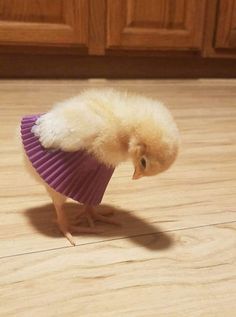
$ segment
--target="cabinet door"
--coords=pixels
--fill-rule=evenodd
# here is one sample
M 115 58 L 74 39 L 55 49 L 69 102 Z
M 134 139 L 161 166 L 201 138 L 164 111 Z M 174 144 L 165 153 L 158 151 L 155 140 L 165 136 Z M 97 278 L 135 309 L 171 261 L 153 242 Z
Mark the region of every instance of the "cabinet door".
M 107 19 L 107 48 L 159 49 L 177 50 L 196 49 L 200 49 L 202 44 L 203 28 L 205 9 L 205 0 L 126 0 L 108 0 L 107 4 L 108 6 L 107 10 L 108 14 Z
M 55 46 L 87 46 L 88 30 L 88 0 L 0 0 L 0 41 L 1 45 L 6 44 L 20 45 Z
M 218 48 L 231 48 L 235 49 L 236 47 L 236 0 L 221 0 L 219 4 L 217 27 L 217 29 L 215 47 Z

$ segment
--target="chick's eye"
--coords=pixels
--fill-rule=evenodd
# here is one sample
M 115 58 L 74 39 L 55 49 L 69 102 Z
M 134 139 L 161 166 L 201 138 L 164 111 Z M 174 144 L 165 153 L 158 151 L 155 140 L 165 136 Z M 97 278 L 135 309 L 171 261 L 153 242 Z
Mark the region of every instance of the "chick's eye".
M 141 160 L 142 161 L 140 161 L 143 168 L 146 168 L 146 161 L 143 157 Z

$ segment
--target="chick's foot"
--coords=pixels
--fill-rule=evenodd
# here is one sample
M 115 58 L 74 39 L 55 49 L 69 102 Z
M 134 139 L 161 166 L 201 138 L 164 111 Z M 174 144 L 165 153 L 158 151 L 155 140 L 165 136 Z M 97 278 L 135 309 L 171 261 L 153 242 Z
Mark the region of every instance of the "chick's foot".
M 100 228 L 81 226 L 83 225 L 79 225 L 73 224 L 75 225 L 69 225 L 65 219 L 57 219 L 57 223 L 60 230 L 73 246 L 77 245 L 72 235 L 74 233 L 86 233 L 91 234 L 96 233 L 100 233 L 103 231 L 99 229 Z
M 97 221 L 114 225 L 122 225 L 118 221 L 109 217 L 114 213 L 106 210 L 100 211 L 96 210 L 93 206 L 85 206 L 82 211 L 80 211 L 77 219 L 73 224 L 69 224 L 63 210 L 62 209 L 58 210 L 60 211 L 57 218 L 57 223 L 60 230 L 73 246 L 77 245 L 72 235 L 72 234 L 77 233 L 94 234 L 101 233 L 104 231 L 96 226 Z M 80 224 L 86 220 L 88 226 L 85 224 Z
M 81 212 L 79 214 L 77 220 L 78 218 L 78 223 L 81 223 L 85 218 L 90 228 L 91 229 L 95 228 L 96 224 L 94 223 L 97 221 L 114 225 L 116 225 L 120 226 L 121 224 L 120 222 L 114 219 L 110 218 L 110 217 L 113 213 L 113 212 L 102 210 L 104 211 L 99 211 L 95 208 L 91 206 L 85 206 L 84 210 Z

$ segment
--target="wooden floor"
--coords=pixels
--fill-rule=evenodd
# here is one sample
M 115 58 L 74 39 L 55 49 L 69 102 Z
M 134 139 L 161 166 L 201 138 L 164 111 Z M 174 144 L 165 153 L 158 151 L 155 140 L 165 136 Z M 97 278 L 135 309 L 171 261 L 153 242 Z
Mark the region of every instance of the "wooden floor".
M 125 81 L 89 80 L 85 81 L 0 81 L 0 88 L 0 287 L 0 316 L 80 316 L 148 316 L 183 317 L 205 316 L 234 317 L 236 310 L 236 80 Z M 71 247 L 55 226 L 52 205 L 43 188 L 25 172 L 22 162 L 21 150 L 16 138 L 16 128 L 22 115 L 46 112 L 52 103 L 77 94 L 84 88 L 103 86 L 122 87 L 158 98 L 168 104 L 176 119 L 182 135 L 182 148 L 176 164 L 167 172 L 157 177 L 142 179 L 138 181 L 131 181 L 132 168 L 129 163 L 117 168 L 106 192 L 103 208 L 114 209 L 116 218 L 122 222 L 122 227 L 105 226 L 106 232 L 98 235 L 82 235 L 76 237 L 77 247 Z M 70 201 L 67 205 L 68 214 L 72 219 L 76 213 L 76 204 Z

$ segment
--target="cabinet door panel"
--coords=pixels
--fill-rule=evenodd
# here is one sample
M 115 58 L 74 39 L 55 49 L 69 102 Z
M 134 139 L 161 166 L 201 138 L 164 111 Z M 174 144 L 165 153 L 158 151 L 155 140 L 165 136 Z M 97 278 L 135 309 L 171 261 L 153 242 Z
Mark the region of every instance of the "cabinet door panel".
M 217 25 L 217 29 L 215 45 L 216 48 L 236 48 L 236 0 L 221 0 L 219 4 L 218 17 Z
M 16 44 L 60 46 L 86 46 L 88 41 L 88 4 L 87 0 L 18 0 L 0 0 L 0 40 L 1 44 Z
M 200 49 L 202 44 L 203 28 L 205 10 L 205 0 L 148 0 L 108 0 L 107 35 L 107 48 L 128 48 L 151 49 Z

